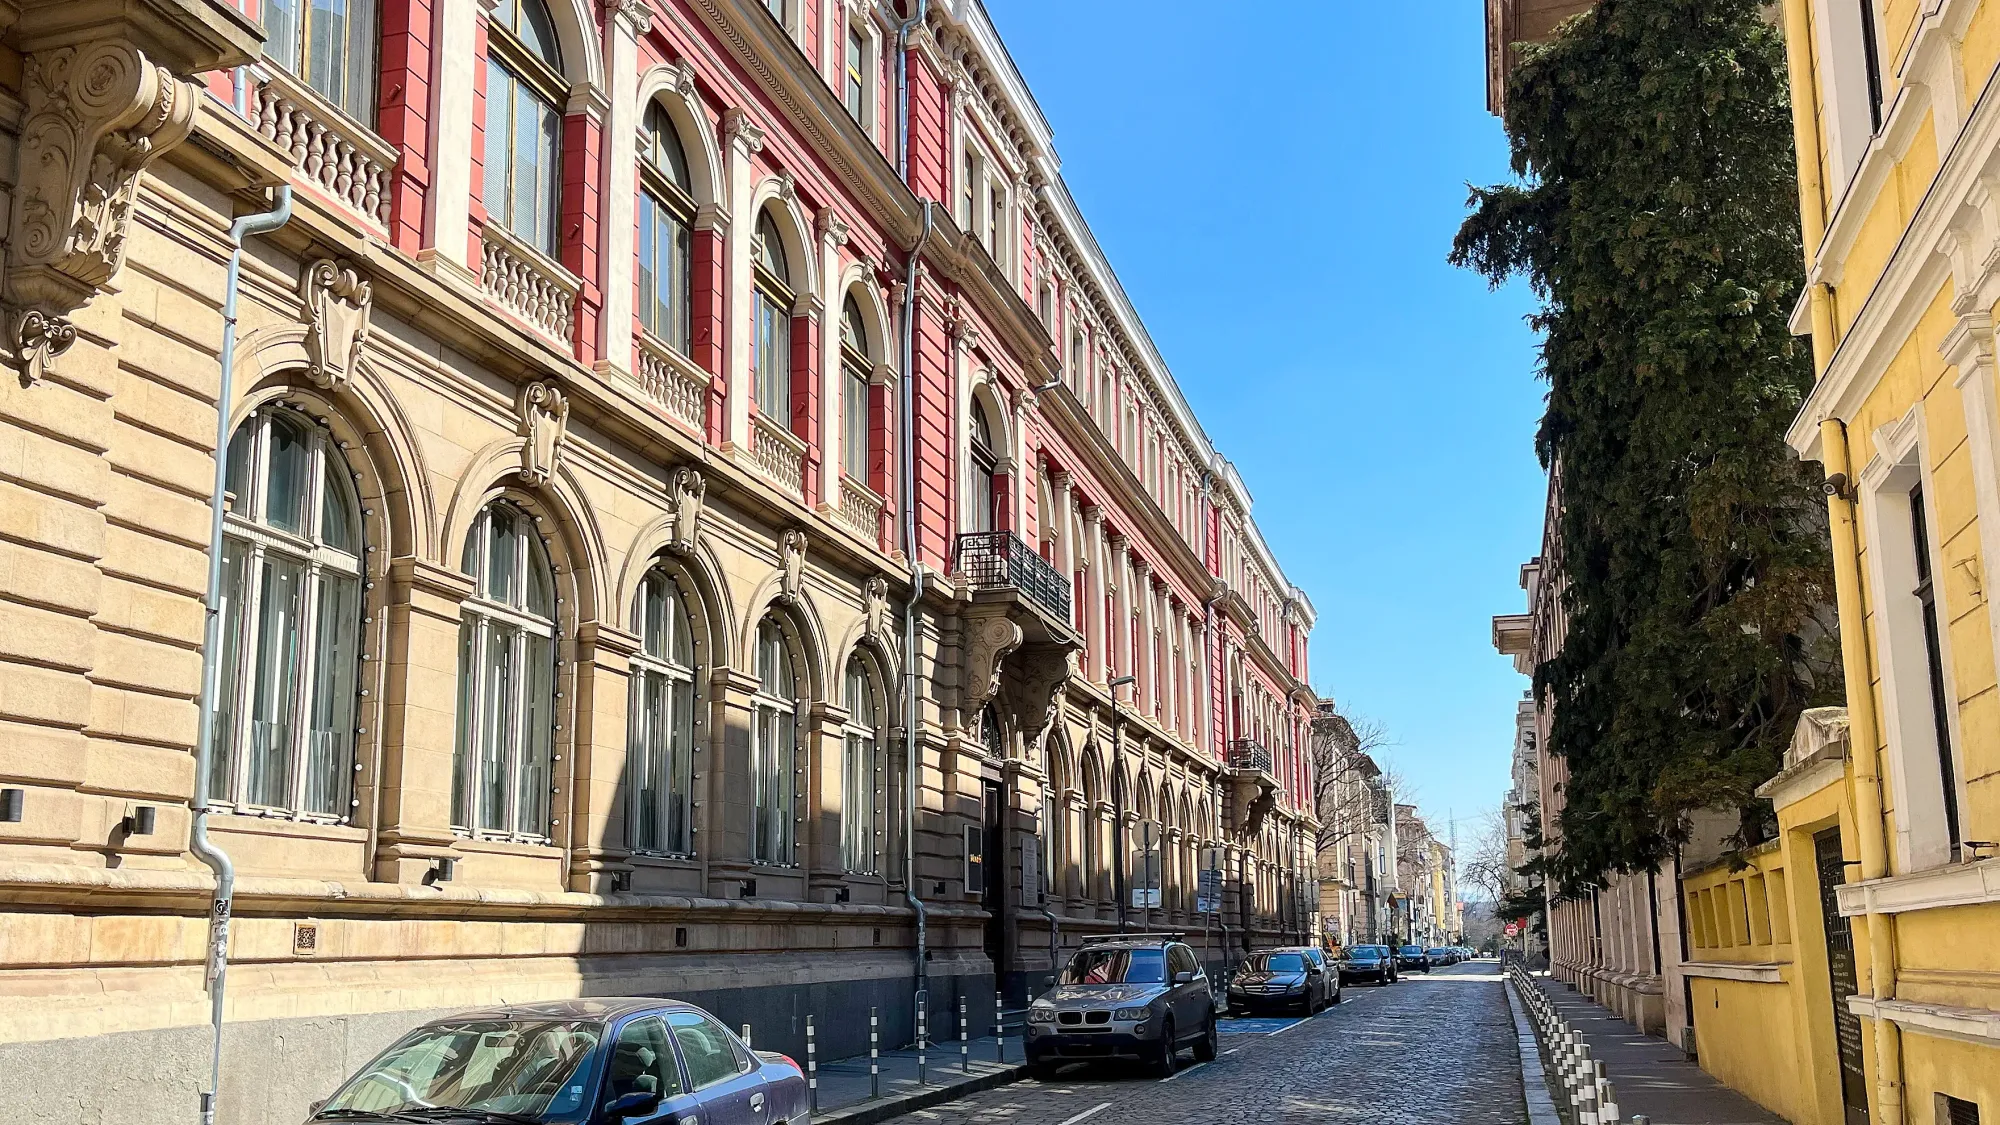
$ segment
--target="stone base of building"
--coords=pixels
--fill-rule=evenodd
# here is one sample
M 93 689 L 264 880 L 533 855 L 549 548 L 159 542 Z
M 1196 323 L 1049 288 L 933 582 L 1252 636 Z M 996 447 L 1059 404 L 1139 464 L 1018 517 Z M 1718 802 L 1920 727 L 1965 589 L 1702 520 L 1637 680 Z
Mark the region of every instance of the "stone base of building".
M 7 1074 L 9 1116 L 23 1125 L 70 1125 L 99 1121 L 133 1125 L 169 1125 L 194 1119 L 208 1072 L 211 1043 L 210 1025 L 195 1024 L 64 1038 L 0 1043 L 0 1074 Z M 662 995 L 700 1004 L 735 1029 L 749 1024 L 754 1045 L 805 1059 L 805 1019 L 811 1015 L 820 1059 L 850 1057 L 868 1051 L 870 1010 L 879 1013 L 882 1046 L 899 1047 L 914 1040 L 913 965 L 908 958 L 826 958 L 805 961 L 816 978 L 810 983 L 774 983 L 749 960 L 727 973 L 741 983 L 688 988 L 689 973 L 646 971 L 609 977 L 589 972 L 567 995 Z M 255 995 L 254 968 L 245 969 L 246 1004 L 271 1011 L 270 1018 L 233 1019 L 225 1025 L 220 1125 L 280 1125 L 307 1119 L 310 1103 L 330 1095 L 339 1083 L 393 1041 L 422 1022 L 478 1005 L 468 1004 L 286 1018 L 282 998 Z M 955 1042 L 961 996 L 975 1036 L 993 1022 L 994 978 L 982 961 L 949 962 L 932 961 L 928 1002 L 933 1042 Z M 555 998 L 538 982 L 520 990 L 522 1000 Z M 503 959 L 479 971 L 505 979 L 511 966 Z M 715 973 L 696 970 L 711 985 Z M 788 975 L 802 960 L 791 958 Z
M 1659 976 L 1623 973 L 1592 966 L 1582 966 L 1559 961 L 1554 964 L 1554 977 L 1573 985 L 1647 1035 L 1664 1035 L 1667 1029 L 1666 1008 L 1663 984 Z

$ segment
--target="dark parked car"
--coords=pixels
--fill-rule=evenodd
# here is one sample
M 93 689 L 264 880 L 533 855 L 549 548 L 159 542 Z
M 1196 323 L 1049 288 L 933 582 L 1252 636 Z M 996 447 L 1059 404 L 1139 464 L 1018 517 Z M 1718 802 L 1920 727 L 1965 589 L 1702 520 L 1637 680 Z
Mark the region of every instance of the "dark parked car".
M 1397 978 L 1397 971 L 1394 957 L 1386 946 L 1374 945 L 1355 945 L 1347 948 L 1339 964 L 1339 977 L 1343 983 L 1354 981 L 1369 981 L 1379 986 L 1393 983 Z
M 1054 986 L 1030 1005 L 1026 1044 L 1027 1063 L 1043 1072 L 1071 1059 L 1136 1058 L 1149 1062 L 1161 1073 L 1170 1074 L 1177 1068 L 1179 1050 L 1191 1046 L 1198 1062 L 1216 1058 L 1218 1037 L 1214 999 L 1209 981 L 1193 950 L 1179 940 L 1179 934 L 1126 934 L 1088 940 L 1066 965 Z
M 1425 951 L 1427 957 L 1433 966 L 1449 966 L 1457 963 L 1462 959 L 1456 950 L 1448 947 L 1434 947 Z
M 1319 949 L 1307 947 L 1287 947 L 1248 954 L 1230 984 L 1228 996 L 1230 1008 L 1248 1011 L 1283 1008 L 1294 1009 L 1310 1015 L 1339 1002 L 1339 979 Z
M 1429 958 L 1422 947 L 1414 945 L 1403 945 L 1396 950 L 1395 959 L 1399 969 L 1412 969 L 1428 974 L 1432 966 Z
M 440 1122 L 446 1125 L 618 1125 L 802 1125 L 809 1120 L 806 1083 L 798 1064 L 783 1054 L 753 1051 L 705 1010 L 660 998 L 597 998 L 506 1006 L 456 1015 L 421 1026 L 392 1045 L 314 1109 L 311 1122 Z

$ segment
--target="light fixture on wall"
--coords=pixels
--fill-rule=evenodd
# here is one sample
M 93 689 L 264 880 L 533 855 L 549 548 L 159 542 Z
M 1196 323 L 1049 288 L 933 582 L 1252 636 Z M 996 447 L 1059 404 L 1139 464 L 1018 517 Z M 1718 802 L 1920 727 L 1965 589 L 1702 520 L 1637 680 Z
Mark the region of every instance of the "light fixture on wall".
M 149 805 L 137 805 L 129 808 L 126 815 L 121 822 L 121 828 L 126 836 L 148 836 L 155 833 L 157 818 L 157 807 Z

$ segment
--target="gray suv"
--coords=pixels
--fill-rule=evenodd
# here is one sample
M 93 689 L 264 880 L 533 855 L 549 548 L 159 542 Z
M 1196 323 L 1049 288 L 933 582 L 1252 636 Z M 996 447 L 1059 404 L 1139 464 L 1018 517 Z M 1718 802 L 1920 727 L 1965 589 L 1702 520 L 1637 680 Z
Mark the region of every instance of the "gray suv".
M 1197 1061 L 1213 1061 L 1217 1051 L 1216 1012 L 1209 981 L 1193 950 L 1179 940 L 1180 934 L 1121 934 L 1086 940 L 1059 974 L 1055 986 L 1034 1001 L 1029 1010 L 1026 1049 L 1028 1063 L 1045 1076 L 1067 1060 L 1123 1058 L 1145 1060 L 1164 1076 L 1176 1070 L 1180 1050 L 1191 1046 Z

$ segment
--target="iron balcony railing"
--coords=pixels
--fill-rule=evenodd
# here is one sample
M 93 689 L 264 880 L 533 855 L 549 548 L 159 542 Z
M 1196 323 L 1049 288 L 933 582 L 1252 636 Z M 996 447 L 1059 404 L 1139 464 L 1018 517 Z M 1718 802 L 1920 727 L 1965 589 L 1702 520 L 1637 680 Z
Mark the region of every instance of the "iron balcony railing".
M 957 571 L 976 588 L 1014 587 L 1050 615 L 1065 623 L 1071 620 L 1071 585 L 1058 570 L 1032 550 L 1020 537 L 1011 531 L 960 534 L 957 541 Z
M 1229 742 L 1227 762 L 1229 767 L 1234 770 L 1262 772 L 1268 774 L 1274 773 L 1271 752 L 1255 739 L 1236 739 Z

